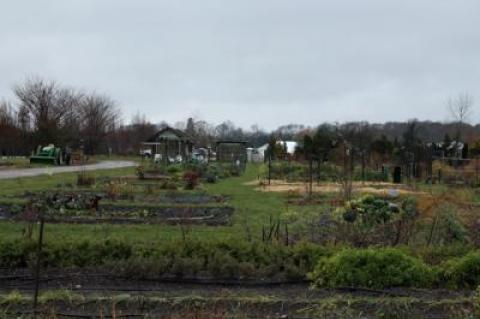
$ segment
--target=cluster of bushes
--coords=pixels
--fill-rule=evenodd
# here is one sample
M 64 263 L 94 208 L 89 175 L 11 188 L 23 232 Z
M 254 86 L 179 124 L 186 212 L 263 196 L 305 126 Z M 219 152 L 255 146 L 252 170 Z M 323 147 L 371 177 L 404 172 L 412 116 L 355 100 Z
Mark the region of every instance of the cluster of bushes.
M 410 256 L 396 249 L 348 249 L 340 252 L 329 258 L 321 259 L 315 269 L 311 276 L 316 286 L 323 287 L 337 287 L 341 286 L 379 288 L 392 287 L 430 287 L 433 283 L 434 276 L 433 270 L 420 260 Z
M 389 176 L 387 170 L 383 171 L 377 171 L 369 169 L 366 169 L 363 173 L 360 169 L 356 169 L 358 170 L 355 170 L 353 176 L 353 180 L 357 181 L 361 181 L 366 180 L 364 181 L 384 182 L 388 182 L 389 180 Z
M 294 182 L 305 181 L 309 175 L 309 167 L 307 164 L 294 161 L 276 161 L 271 163 L 270 168 L 270 175 L 272 179 L 286 180 L 290 182 Z M 314 180 L 334 182 L 338 173 L 337 168 L 331 164 L 321 164 L 320 167 L 315 163 L 312 170 Z M 262 165 L 260 172 L 260 178 L 268 178 L 268 169 L 269 171 L 268 163 Z
M 316 287 L 338 287 L 343 286 L 350 287 L 379 288 L 404 287 L 473 289 L 480 285 L 480 252 L 473 251 L 463 256 L 451 258 L 437 265 L 428 265 L 422 260 L 399 249 L 389 248 L 369 248 L 365 249 L 347 249 L 339 252 L 330 257 L 320 259 L 314 271 L 308 275 Z
M 188 163 L 165 166 L 155 165 L 155 167 L 147 169 L 144 166 L 137 168 L 137 174 L 141 179 L 145 178 L 146 174 L 155 172 L 157 174 L 168 174 L 173 180 L 183 180 L 184 184 L 187 189 L 192 189 L 192 185 L 196 185 L 198 183 L 194 179 L 199 181 L 202 180 L 208 183 L 214 183 L 219 179 L 227 178 L 233 176 L 239 176 L 243 173 L 242 168 L 231 163 L 218 163 L 220 162 L 208 163 L 190 162 Z
M 132 258 L 119 262 L 110 263 L 109 268 L 114 270 L 115 274 L 131 278 L 146 279 L 156 279 L 166 275 L 173 275 L 179 278 L 185 277 L 193 278 L 234 279 L 279 280 L 304 280 L 308 272 L 312 270 L 319 256 L 327 255 L 329 251 L 321 247 L 304 244 L 288 247 L 280 245 L 276 245 L 229 243 L 182 242 L 137 254 Z
M 309 175 L 309 167 L 308 163 L 302 163 L 294 161 L 276 161 L 271 163 L 270 170 L 270 175 L 272 179 L 276 179 L 285 180 L 293 182 L 300 181 L 305 181 Z M 315 161 L 312 168 L 313 179 L 318 181 L 329 182 L 333 182 L 337 181 L 338 177 L 342 170 L 334 164 L 330 163 L 323 163 L 319 166 Z M 378 171 L 367 169 L 363 172 L 358 168 L 354 170 L 352 178 L 357 181 L 365 180 L 368 181 L 389 181 L 388 171 Z M 268 178 L 268 164 L 266 163 L 262 165 L 261 172 L 261 178 Z
M 196 276 L 221 279 L 257 279 L 261 278 L 282 280 L 305 279 L 306 274 L 312 270 L 318 258 L 329 254 L 329 250 L 322 247 L 308 244 L 299 244 L 294 246 L 270 245 L 254 243 L 192 241 L 179 241 L 163 242 L 161 246 L 145 244 L 133 244 L 120 241 L 106 240 L 105 241 L 57 242 L 50 242 L 44 246 L 42 259 L 43 267 L 104 267 L 116 275 L 134 278 L 159 278 L 165 275 L 174 275 L 178 277 L 189 277 Z M 36 249 L 36 244 L 32 241 L 22 241 L 0 242 L 0 267 L 10 268 L 27 267 L 34 265 Z
M 239 176 L 243 173 L 242 168 L 231 163 L 225 163 L 215 162 L 210 164 L 202 163 L 191 163 L 186 166 L 186 170 L 189 172 L 194 173 L 198 176 L 198 178 L 208 183 L 216 183 L 220 179 L 227 178 L 233 176 Z
M 471 251 L 459 256 L 449 256 L 437 264 L 430 264 L 405 249 L 391 248 L 337 249 L 334 253 L 334 248 L 304 243 L 291 246 L 250 242 L 222 241 L 218 242 L 202 241 L 175 241 L 163 242 L 161 246 L 143 243 L 134 244 L 116 240 L 86 241 L 50 242 L 44 246 L 42 259 L 43 267 L 103 267 L 120 276 L 143 279 L 158 279 L 166 275 L 180 277 L 195 277 L 219 279 L 258 279 L 294 280 L 305 279 L 307 275 L 316 287 L 353 287 L 376 288 L 404 287 L 473 289 L 480 285 L 480 251 Z M 0 242 L 0 268 L 14 268 L 29 267 L 33 265 L 36 257 L 36 243 L 29 240 L 18 240 Z
M 124 242 L 112 240 L 98 241 L 85 241 L 53 241 L 43 246 L 42 262 L 44 267 L 83 267 L 101 265 L 105 263 L 109 260 L 122 260 L 130 258 L 135 250 L 132 245 Z M 36 242 L 29 240 L 17 240 L 13 241 L 4 241 L 0 242 L 0 268 L 19 268 L 32 266 L 36 258 L 37 246 Z
M 357 199 L 349 201 L 342 207 L 335 210 L 333 215 L 336 221 L 336 233 L 341 234 L 343 242 L 347 242 L 355 246 L 366 246 L 376 244 L 392 245 L 407 244 L 414 235 L 416 222 L 419 216 L 417 205 L 417 200 L 413 197 L 409 197 L 393 200 L 371 195 L 367 195 Z

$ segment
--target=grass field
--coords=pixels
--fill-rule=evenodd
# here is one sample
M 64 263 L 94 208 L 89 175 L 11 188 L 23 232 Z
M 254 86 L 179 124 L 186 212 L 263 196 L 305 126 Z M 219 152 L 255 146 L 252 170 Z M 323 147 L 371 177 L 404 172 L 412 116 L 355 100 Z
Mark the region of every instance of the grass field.
M 264 192 L 256 190 L 258 186 L 251 182 L 256 180 L 260 170 L 260 166 L 250 164 L 242 176 L 223 179 L 214 184 L 202 184 L 199 189 L 213 195 L 225 195 L 229 198 L 228 205 L 234 207 L 233 223 L 229 226 L 191 226 L 189 230 L 189 236 L 208 240 L 223 239 L 244 239 L 248 236 L 259 240 L 262 236 L 262 227 L 279 218 L 282 214 L 292 211 L 299 212 L 319 209 L 319 205 L 288 206 L 287 201 L 288 192 Z M 177 239 L 181 236 L 181 231 L 178 226 L 158 225 L 110 225 L 106 224 L 96 225 L 48 224 L 46 228 L 46 240 L 71 239 L 105 239 L 112 238 L 135 242 L 147 242 Z M 35 192 L 51 190 L 60 191 L 67 185 L 75 185 L 78 173 L 64 173 L 44 176 L 6 180 L 0 181 L 0 202 L 15 202 L 19 200 L 17 196 L 26 192 Z M 22 237 L 24 227 L 22 223 L 7 222 L 3 221 L 0 225 L 0 239 L 13 239 Z M 101 170 L 89 173 L 97 178 L 106 177 L 116 177 L 135 174 L 135 168 L 127 168 L 123 169 Z M 425 185 L 419 185 L 418 190 L 423 193 L 445 193 L 448 188 L 442 185 L 429 186 Z M 470 191 L 469 200 L 476 201 L 479 197 Z M 180 190 L 177 192 L 190 192 L 184 190 Z M 108 203 L 107 199 L 102 203 Z
M 198 237 L 204 239 L 244 238 L 247 227 L 251 231 L 252 237 L 261 238 L 261 225 L 269 223 L 270 218 L 275 219 L 286 209 L 285 202 L 285 195 L 276 193 L 263 193 L 254 190 L 254 186 L 245 184 L 256 179 L 258 167 L 254 165 L 249 165 L 244 175 L 221 180 L 215 184 L 206 184 L 201 187 L 209 194 L 220 194 L 230 196 L 229 205 L 235 208 L 233 226 L 220 226 L 216 227 L 200 226 L 193 226 L 190 230 L 190 236 L 194 238 Z M 142 242 L 160 241 L 179 238 L 181 232 L 177 226 L 157 225 L 80 225 L 52 224 L 46 226 L 46 240 L 57 240 L 61 238 L 70 239 L 98 239 L 115 238 L 129 241 Z M 13 197 L 26 191 L 33 192 L 51 190 L 61 190 L 63 185 L 76 183 L 77 173 L 71 173 L 59 174 L 0 181 L 0 201 L 15 201 Z M 6 239 L 21 238 L 24 226 L 22 223 L 0 222 L 0 237 Z M 97 178 L 104 176 L 114 177 L 135 174 L 135 168 L 104 170 L 91 173 Z
M 180 222 L 176 225 L 156 224 L 94 224 L 45 224 L 44 276 L 59 276 L 58 281 L 45 281 L 42 299 L 46 308 L 65 304 L 63 298 L 85 313 L 95 313 L 97 308 L 77 307 L 75 298 L 101 304 L 105 301 L 102 296 L 89 293 L 102 285 L 129 292 L 124 309 L 130 309 L 140 294 L 131 287 L 151 288 L 153 298 L 141 302 L 143 306 L 149 304 L 154 312 L 161 298 L 163 308 L 172 302 L 179 309 L 199 318 L 197 310 L 189 308 L 192 300 L 203 305 L 207 317 L 220 304 L 240 306 L 239 314 L 251 309 L 260 316 L 281 311 L 300 314 L 306 318 L 331 318 L 338 318 L 359 318 L 367 313 L 373 318 L 421 318 L 425 315 L 449 314 L 445 318 L 474 318 L 478 307 L 478 295 L 474 292 L 479 283 L 480 255 L 477 223 L 479 195 L 475 188 L 420 184 L 400 186 L 409 191 L 390 198 L 387 191 L 395 185 L 373 185 L 385 191 L 385 195 L 366 195 L 364 191 L 354 192 L 353 200 L 345 201 L 337 187 L 323 188 L 308 198 L 301 187 L 296 191 L 270 191 L 256 181 L 263 166 L 250 164 L 241 176 L 224 175 L 214 183 L 208 183 L 207 170 L 195 190 L 188 190 L 185 174 L 190 168 L 184 167 L 166 177 L 152 179 L 136 179 L 136 168 L 102 170 L 86 173 L 96 178 L 92 186 L 77 186 L 77 172 L 0 181 L 0 204 L 19 204 L 26 201 L 25 192 L 35 193 L 44 191 L 86 194 L 101 192 L 105 195 L 100 204 L 106 213 L 109 205 L 117 209 L 156 206 L 177 207 L 185 204 L 188 208 L 230 206 L 235 210 L 226 223 L 194 225 Z M 9 287 L 26 287 L 25 295 L 10 289 L 0 290 L 0 318 L 2 303 L 13 309 L 31 303 L 31 289 L 29 285 L 37 235 L 25 236 L 26 222 L 1 221 L 0 229 L 0 282 Z M 180 291 L 191 279 L 200 299 L 192 298 L 189 291 Z M 108 197 L 108 185 L 127 185 L 114 197 Z M 356 222 L 348 222 L 347 207 L 358 209 Z M 249 293 L 247 305 L 243 304 L 245 288 L 252 283 L 259 286 Z M 224 285 L 229 282 L 238 283 L 238 290 L 232 289 L 226 294 Z M 199 196 L 222 199 L 196 202 L 192 198 Z M 175 183 L 175 189 L 160 187 L 164 181 Z M 412 199 L 415 203 L 413 211 L 402 205 Z M 143 222 L 149 219 L 149 214 L 132 216 Z M 90 216 L 99 212 L 83 207 L 83 213 Z M 277 238 L 264 235 L 277 227 Z M 377 219 L 369 219 L 370 226 L 363 221 L 362 213 Z M 160 295 L 164 291 L 178 291 L 176 296 Z M 354 289 L 344 294 L 338 287 L 348 287 Z M 54 213 L 61 215 L 65 213 L 60 209 Z M 326 181 L 318 187 L 330 186 Z M 62 287 L 81 287 L 66 290 Z M 283 286 L 265 286 L 273 283 Z

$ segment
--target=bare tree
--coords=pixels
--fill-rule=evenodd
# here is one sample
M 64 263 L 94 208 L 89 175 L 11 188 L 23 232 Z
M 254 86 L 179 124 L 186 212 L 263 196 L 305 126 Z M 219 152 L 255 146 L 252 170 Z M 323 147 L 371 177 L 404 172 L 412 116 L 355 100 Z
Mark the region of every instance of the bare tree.
M 4 101 L 0 101 L 0 155 L 11 155 L 17 153 L 19 149 L 20 135 L 20 130 L 17 125 L 16 115 L 14 110 L 10 104 Z
M 93 93 L 83 97 L 80 112 L 80 116 L 82 125 L 81 129 L 84 147 L 84 151 L 88 154 L 94 154 L 99 152 L 102 145 L 105 141 L 109 131 L 115 128 L 119 112 L 115 102 L 107 96 Z
M 78 131 L 75 131 L 76 125 L 78 121 L 77 110 L 83 96 L 73 89 L 60 87 L 56 82 L 39 79 L 30 79 L 21 84 L 14 87 L 14 92 L 19 102 L 19 115 L 22 122 L 22 126 L 27 127 L 27 120 L 31 122 L 31 127 L 34 138 L 33 142 L 37 145 L 44 145 L 49 143 L 53 143 L 63 145 L 70 143 L 72 139 L 78 138 Z
M 450 113 L 452 117 L 457 124 L 456 141 L 460 140 L 463 136 L 463 125 L 468 122 L 473 112 L 473 107 L 474 101 L 472 96 L 468 93 L 464 92 L 453 98 L 451 96 L 447 101 L 447 106 Z

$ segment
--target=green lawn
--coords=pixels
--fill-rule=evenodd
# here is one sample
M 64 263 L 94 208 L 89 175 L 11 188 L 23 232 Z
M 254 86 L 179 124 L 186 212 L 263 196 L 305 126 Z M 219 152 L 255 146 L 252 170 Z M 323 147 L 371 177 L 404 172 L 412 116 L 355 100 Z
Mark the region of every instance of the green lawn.
M 255 191 L 255 187 L 244 183 L 257 179 L 258 166 L 249 165 L 244 175 L 240 177 L 233 177 L 222 180 L 215 184 L 207 184 L 202 186 L 208 193 L 227 195 L 231 197 L 227 204 L 235 208 L 232 226 L 222 226 L 218 227 L 206 226 L 192 226 L 188 235 L 194 238 L 211 239 L 244 239 L 249 231 L 253 238 L 261 238 L 262 225 L 268 225 L 270 218 L 274 220 L 286 209 L 284 195 L 275 193 L 266 193 Z M 145 242 L 160 241 L 178 238 L 183 234 L 178 226 L 156 225 L 83 225 L 61 224 L 51 224 L 46 226 L 45 236 L 47 241 L 51 240 L 72 239 L 97 239 L 116 238 L 131 241 Z M 13 196 L 28 191 L 42 191 L 50 189 L 60 189 L 66 183 L 76 184 L 76 173 L 66 173 L 62 174 L 0 181 L 0 200 L 11 201 Z M 24 226 L 22 223 L 0 222 L 0 239 L 12 238 L 21 238 Z M 134 173 L 134 168 L 106 170 L 92 172 L 96 177 L 105 176 L 119 176 Z

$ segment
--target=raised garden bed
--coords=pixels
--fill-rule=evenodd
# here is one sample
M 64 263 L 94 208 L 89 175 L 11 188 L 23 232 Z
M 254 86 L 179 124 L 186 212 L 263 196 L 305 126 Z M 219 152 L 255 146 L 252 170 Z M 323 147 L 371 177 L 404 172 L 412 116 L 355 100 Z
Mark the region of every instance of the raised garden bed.
M 228 225 L 234 212 L 234 208 L 226 206 L 215 206 L 211 207 L 205 206 L 174 206 L 170 207 L 146 206 L 131 206 L 109 205 L 102 205 L 99 211 L 89 210 L 66 210 L 62 211 L 57 214 L 51 214 L 46 217 L 46 221 L 50 223 L 67 223 L 90 224 L 100 223 L 121 224 L 171 224 L 175 225 L 180 224 L 202 224 L 214 226 L 221 225 Z M 16 211 L 17 207 L 13 205 L 2 205 L 0 208 L 0 219 L 7 220 L 21 221 L 22 217 Z
M 213 195 L 203 193 L 181 192 L 173 191 L 162 192 L 151 194 L 139 193 L 135 192 L 131 194 L 120 194 L 114 198 L 117 200 L 128 200 L 133 202 L 148 203 L 177 204 L 196 204 L 224 203 L 229 200 L 229 196 L 221 195 L 217 194 Z M 84 199 L 94 198 L 96 196 L 100 196 L 103 201 L 111 199 L 105 192 L 95 192 L 88 190 L 78 190 L 74 191 L 58 193 L 67 200 L 75 199 L 77 201 Z M 32 199 L 43 196 L 45 194 L 26 192 L 19 198 L 28 199 Z M 150 184 L 139 184 L 147 186 Z

